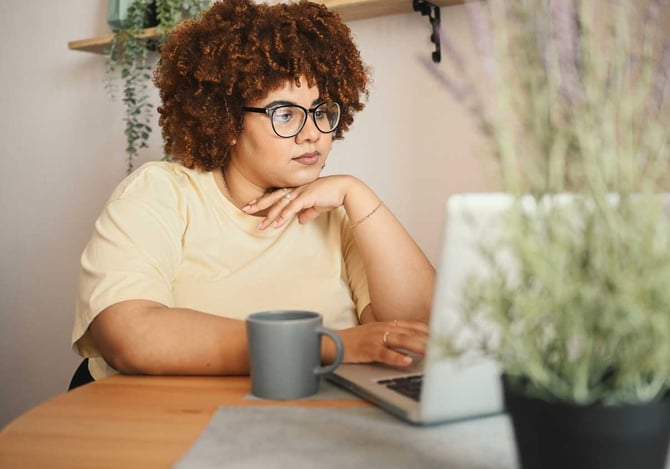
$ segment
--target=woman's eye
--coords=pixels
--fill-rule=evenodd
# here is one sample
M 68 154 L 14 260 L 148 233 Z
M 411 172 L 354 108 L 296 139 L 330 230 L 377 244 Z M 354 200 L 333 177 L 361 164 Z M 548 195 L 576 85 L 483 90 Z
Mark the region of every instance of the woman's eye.
M 289 123 L 294 116 L 294 111 L 289 108 L 283 108 L 275 111 L 273 115 L 273 118 L 276 123 Z

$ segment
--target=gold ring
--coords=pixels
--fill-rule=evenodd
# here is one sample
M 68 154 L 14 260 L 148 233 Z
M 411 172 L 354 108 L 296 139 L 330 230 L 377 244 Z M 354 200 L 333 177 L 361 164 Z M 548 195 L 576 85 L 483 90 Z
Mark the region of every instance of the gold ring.
M 394 320 L 392 324 L 394 328 L 397 327 L 397 322 L 399 321 L 395 320 Z
M 391 332 L 387 331 L 384 334 L 383 339 L 383 343 L 384 347 L 386 347 L 388 346 L 387 341 L 387 339 L 390 333 Z

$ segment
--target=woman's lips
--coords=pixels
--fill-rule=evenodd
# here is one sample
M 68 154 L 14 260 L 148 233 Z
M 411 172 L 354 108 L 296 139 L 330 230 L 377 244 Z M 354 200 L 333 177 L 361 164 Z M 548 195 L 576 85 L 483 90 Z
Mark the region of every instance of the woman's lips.
M 313 165 L 318 163 L 319 161 L 319 153 L 307 153 L 295 158 L 292 159 L 295 161 L 301 164 L 306 165 Z

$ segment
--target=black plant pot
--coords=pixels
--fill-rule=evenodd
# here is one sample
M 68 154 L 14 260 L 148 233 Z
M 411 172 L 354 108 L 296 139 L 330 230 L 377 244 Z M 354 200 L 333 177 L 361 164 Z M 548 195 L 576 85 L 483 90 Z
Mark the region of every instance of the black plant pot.
M 577 406 L 560 403 L 552 403 L 523 396 L 508 388 L 503 377 L 504 401 L 512 421 L 520 466 L 526 469 L 665 469 L 670 441 L 670 394 L 660 401 L 640 405 L 612 406 Z
M 127 16 L 127 9 L 135 2 L 132 0 L 109 0 L 108 9 L 107 21 L 110 27 L 115 31 L 123 27 Z M 158 22 L 156 2 L 152 1 L 149 5 L 142 27 L 147 28 L 157 26 Z

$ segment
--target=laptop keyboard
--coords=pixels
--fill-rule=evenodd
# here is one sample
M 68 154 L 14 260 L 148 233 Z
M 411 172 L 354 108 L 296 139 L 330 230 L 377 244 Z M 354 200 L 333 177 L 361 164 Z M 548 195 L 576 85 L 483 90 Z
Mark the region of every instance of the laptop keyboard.
M 423 374 L 413 375 L 390 379 L 381 380 L 377 382 L 392 390 L 408 397 L 418 402 L 420 398 L 423 379 Z

